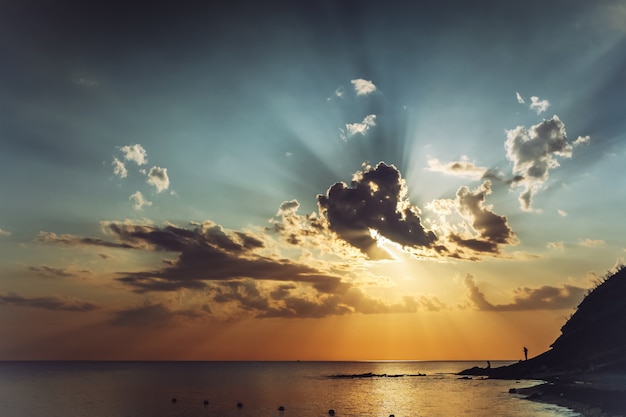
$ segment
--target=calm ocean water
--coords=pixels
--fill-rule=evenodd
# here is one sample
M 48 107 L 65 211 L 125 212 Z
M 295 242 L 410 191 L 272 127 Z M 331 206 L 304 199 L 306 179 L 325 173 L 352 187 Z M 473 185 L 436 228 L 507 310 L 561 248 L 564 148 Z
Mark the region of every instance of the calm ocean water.
M 206 416 L 240 417 L 324 417 L 334 408 L 336 417 L 369 416 L 394 416 L 451 417 L 455 416 L 490 417 L 546 417 L 579 415 L 564 408 L 527 401 L 508 393 L 509 388 L 535 385 L 539 381 L 460 380 L 454 373 L 475 365 L 484 366 L 484 362 L 173 362 L 0 362 L 0 417 L 183 417 Z M 328 378 L 332 375 L 353 375 L 369 373 L 389 375 L 385 377 L 363 378 Z M 236 406 L 239 401 L 244 405 L 241 409 Z

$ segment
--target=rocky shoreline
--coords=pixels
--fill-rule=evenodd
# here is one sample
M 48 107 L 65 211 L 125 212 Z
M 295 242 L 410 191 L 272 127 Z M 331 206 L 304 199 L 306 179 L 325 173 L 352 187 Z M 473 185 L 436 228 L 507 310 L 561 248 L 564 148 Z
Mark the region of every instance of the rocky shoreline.
M 529 364 L 520 363 L 506 367 L 496 368 L 485 368 L 475 367 L 462 371 L 458 375 L 469 378 L 474 376 L 478 376 L 495 379 L 517 380 L 522 379 L 539 379 L 547 382 L 532 387 L 524 388 L 511 388 L 508 393 L 520 395 L 528 400 L 553 404 L 569 408 L 579 413 L 584 417 L 626 417 L 626 374 L 623 370 L 592 372 L 554 372 L 542 367 L 535 369 Z
M 613 417 L 626 415 L 626 392 L 622 386 L 621 389 L 612 389 L 602 384 L 598 385 L 593 383 L 575 380 L 569 381 L 563 381 L 557 380 L 528 388 L 516 389 L 514 393 L 523 395 L 529 400 L 553 404 L 569 408 L 579 413 L 585 417 Z

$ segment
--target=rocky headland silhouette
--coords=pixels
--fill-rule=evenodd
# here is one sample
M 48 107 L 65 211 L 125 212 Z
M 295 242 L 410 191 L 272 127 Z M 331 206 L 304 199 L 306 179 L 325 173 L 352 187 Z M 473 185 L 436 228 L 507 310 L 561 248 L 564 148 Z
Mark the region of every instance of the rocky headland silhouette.
M 561 334 L 554 342 L 549 350 L 537 356 L 503 367 L 476 367 L 462 371 L 459 375 L 470 376 L 484 376 L 501 379 L 540 379 L 548 382 L 536 387 L 522 390 L 511 388 L 511 393 L 528 395 L 528 398 L 564 405 L 575 409 L 585 416 L 601 416 L 626 415 L 626 266 L 622 265 L 615 270 L 597 281 L 596 285 L 585 297 L 572 315 L 561 329 Z

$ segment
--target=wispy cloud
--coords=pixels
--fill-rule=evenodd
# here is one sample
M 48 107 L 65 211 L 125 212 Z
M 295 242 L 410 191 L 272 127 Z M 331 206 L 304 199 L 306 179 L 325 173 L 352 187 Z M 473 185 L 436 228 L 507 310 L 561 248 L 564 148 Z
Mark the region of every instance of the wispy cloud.
M 148 207 L 152 205 L 152 202 L 147 200 L 140 191 L 137 191 L 130 196 L 129 199 L 132 203 L 134 209 L 137 210 L 141 210 L 143 207 L 148 206 Z
M 596 247 L 604 245 L 606 242 L 603 240 L 595 239 L 591 239 L 585 238 L 587 239 L 580 239 L 578 243 L 582 246 L 591 248 L 592 247 Z
M 523 98 L 519 92 L 514 93 L 516 94 L 516 98 L 518 103 L 520 104 L 524 104 L 525 102 L 524 98 Z
M 467 160 L 467 157 L 463 157 L 460 161 L 455 161 L 444 164 L 440 162 L 438 158 L 430 158 L 428 161 L 428 170 L 435 172 L 439 172 L 451 175 L 476 179 L 480 179 L 487 172 L 487 168 L 477 166 Z
M 545 245 L 548 249 L 559 250 L 563 250 L 564 248 L 564 242 L 561 241 L 557 242 L 549 242 Z
M 545 99 L 541 100 L 537 96 L 533 96 L 529 99 L 531 99 L 531 103 L 529 107 L 532 110 L 536 111 L 537 114 L 540 114 L 548 109 L 550 105 L 549 101 Z
M 1 228 L 0 229 L 0 236 L 11 236 L 12 233 L 9 231 L 5 230 Z
M 41 231 L 35 240 L 36 242 L 53 244 L 57 244 L 69 246 L 99 246 L 117 248 L 133 248 L 133 246 L 126 243 L 118 243 L 106 241 L 98 238 L 84 237 L 80 237 L 69 234 L 63 234 L 59 235 L 52 232 Z
M 93 275 L 93 272 L 85 269 L 81 270 L 71 267 L 67 267 L 59 268 L 53 267 L 46 265 L 41 265 L 37 266 L 29 266 L 28 270 L 37 274 L 45 277 L 56 278 L 60 278 L 79 277 L 87 275 Z
M 568 215 L 569 214 L 565 211 L 561 209 L 558 209 L 557 212 L 560 217 L 567 217 Z
M 372 93 L 376 91 L 377 89 L 376 85 L 371 81 L 359 78 L 360 79 L 354 79 L 350 81 L 353 85 L 357 96 L 362 95 L 367 95 Z
M 340 135 L 343 140 L 347 140 L 353 136 L 357 134 L 365 135 L 369 130 L 372 127 L 376 125 L 376 114 L 370 114 L 365 117 L 361 123 L 356 123 L 346 124 L 345 129 L 340 129 L 341 133 Z
M 159 193 L 169 188 L 170 182 L 167 172 L 167 168 L 162 168 L 157 166 L 153 166 L 150 170 L 147 175 L 148 179 L 147 182 L 155 187 L 158 193 Z
M 65 311 L 86 312 L 95 310 L 101 308 L 97 304 L 86 302 L 69 297 L 54 296 L 34 297 L 29 297 L 23 296 L 16 292 L 9 292 L 7 293 L 0 293 L 0 305 L 11 305 L 25 307 L 32 307 L 50 310 Z
M 127 177 L 128 173 L 124 163 L 118 159 L 114 158 L 112 163 L 114 175 L 122 179 Z

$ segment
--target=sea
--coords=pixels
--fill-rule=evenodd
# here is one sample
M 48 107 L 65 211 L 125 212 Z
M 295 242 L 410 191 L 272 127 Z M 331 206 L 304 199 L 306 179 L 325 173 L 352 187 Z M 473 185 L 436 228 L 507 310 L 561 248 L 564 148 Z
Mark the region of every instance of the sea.
M 48 361 L 44 362 L 0 362 L 0 417 L 197 417 L 209 416 L 232 417 L 329 417 L 334 409 L 334 417 L 381 416 L 453 417 L 458 416 L 485 417 L 530 417 L 579 416 L 575 412 L 563 407 L 529 401 L 516 394 L 509 394 L 509 389 L 527 387 L 542 383 L 535 380 L 495 380 L 479 378 L 462 379 L 455 373 L 474 366 L 486 366 L 485 362 L 445 362 L 433 361 L 289 362 L 103 362 Z M 508 363 L 492 362 L 492 367 Z

